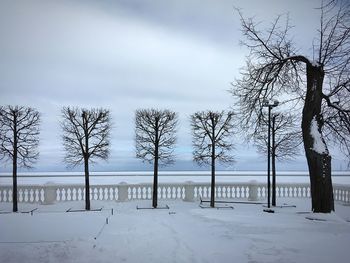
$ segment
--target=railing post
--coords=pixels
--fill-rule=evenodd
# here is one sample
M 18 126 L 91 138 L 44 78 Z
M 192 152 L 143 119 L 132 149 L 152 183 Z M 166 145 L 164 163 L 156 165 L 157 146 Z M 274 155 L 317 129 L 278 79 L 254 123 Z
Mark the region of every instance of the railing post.
M 258 201 L 258 182 L 256 180 L 253 180 L 249 181 L 249 196 L 248 200 L 251 201 Z
M 43 204 L 47 205 L 54 204 L 56 200 L 56 188 L 55 184 L 49 182 L 44 185 L 44 199 Z
M 193 202 L 194 200 L 194 186 L 192 181 L 189 181 L 185 182 L 185 194 L 184 201 Z
M 123 202 L 128 200 L 128 186 L 126 182 L 121 182 L 118 186 L 118 201 L 122 201 Z

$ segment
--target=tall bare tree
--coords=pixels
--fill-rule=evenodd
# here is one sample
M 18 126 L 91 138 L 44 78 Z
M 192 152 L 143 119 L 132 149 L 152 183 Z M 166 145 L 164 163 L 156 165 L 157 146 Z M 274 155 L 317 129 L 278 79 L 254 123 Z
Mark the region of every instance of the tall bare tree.
M 312 203 L 312 211 L 317 212 L 331 212 L 334 208 L 333 192 L 331 176 L 331 158 L 326 143 L 326 139 L 340 143 L 341 147 L 349 156 L 350 134 L 350 85 L 350 3 L 346 1 L 338 1 L 334 0 L 320 7 L 320 27 L 314 42 L 312 54 L 302 53 L 296 48 L 289 34 L 291 27 L 287 19 L 283 25 L 281 15 L 275 19 L 270 28 L 260 30 L 252 18 L 244 18 L 242 13 L 238 11 L 241 19 L 242 31 L 245 39 L 242 43 L 250 50 L 245 67 L 242 71 L 242 77 L 234 82 L 232 92 L 239 100 L 238 104 L 242 113 L 242 126 L 247 129 L 256 129 L 261 124 L 263 103 L 265 99 L 288 95 L 291 99 L 284 103 L 296 107 L 301 106 L 300 113 L 302 120 L 301 126 L 304 146 L 310 176 Z
M 85 109 L 65 107 L 62 110 L 62 120 L 61 125 L 63 132 L 63 143 L 66 154 L 64 160 L 68 165 L 74 167 L 84 163 L 85 181 L 85 209 L 90 211 L 90 195 L 89 172 L 89 163 L 93 163 L 97 159 L 108 160 L 110 149 L 110 138 L 111 122 L 109 109 Z
M 153 186 L 152 205 L 155 209 L 157 207 L 158 193 L 158 165 L 166 165 L 174 163 L 174 156 L 173 152 L 176 141 L 176 131 L 178 120 L 178 114 L 169 110 L 147 109 L 141 109 L 135 111 L 135 131 L 136 153 L 136 157 L 154 165 L 154 179 Z
M 234 113 L 230 111 L 227 114 L 223 111 L 219 112 L 207 111 L 200 111 L 202 112 L 197 112 L 191 115 L 191 120 L 193 151 L 193 160 L 200 165 L 211 165 L 211 191 L 210 206 L 215 207 L 215 168 L 216 160 L 225 163 L 232 163 L 234 160 L 231 153 L 234 147 L 232 141 L 232 137 L 234 133 L 234 126 L 233 119 Z
M 13 174 L 13 189 L 12 193 L 13 197 L 13 212 L 18 212 L 17 184 L 17 167 L 31 168 L 37 159 L 39 154 L 37 150 L 39 143 L 39 132 L 40 116 L 39 112 L 32 108 L 20 106 L 0 106 L 0 160 L 12 161 L 13 169 L 12 176 Z

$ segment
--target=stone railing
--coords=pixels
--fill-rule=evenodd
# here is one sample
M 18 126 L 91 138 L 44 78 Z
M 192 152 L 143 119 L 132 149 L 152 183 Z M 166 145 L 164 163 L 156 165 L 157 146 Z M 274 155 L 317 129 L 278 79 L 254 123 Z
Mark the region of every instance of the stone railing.
M 18 188 L 18 198 L 19 202 L 28 203 L 34 203 L 51 204 L 56 202 L 75 201 L 84 200 L 85 196 L 85 190 L 84 185 L 79 184 L 75 185 L 66 185 L 46 184 L 44 185 L 20 185 Z M 122 201 L 148 199 L 152 199 L 152 184 L 133 184 L 121 183 L 114 185 L 92 185 L 90 188 L 91 200 Z M 198 201 L 200 197 L 209 199 L 211 188 L 209 183 L 201 183 L 187 182 L 185 183 L 176 183 L 160 184 L 158 188 L 158 198 L 161 200 L 177 199 L 187 201 Z M 219 199 L 242 199 L 252 201 L 262 200 L 266 198 L 266 185 L 255 181 L 251 181 L 246 183 L 216 183 L 216 197 Z M 310 189 L 309 184 L 301 183 L 282 183 L 277 185 L 276 192 L 277 197 L 302 198 L 310 198 Z M 333 184 L 334 200 L 350 203 L 350 186 Z M 12 202 L 12 186 L 0 186 L 0 202 Z

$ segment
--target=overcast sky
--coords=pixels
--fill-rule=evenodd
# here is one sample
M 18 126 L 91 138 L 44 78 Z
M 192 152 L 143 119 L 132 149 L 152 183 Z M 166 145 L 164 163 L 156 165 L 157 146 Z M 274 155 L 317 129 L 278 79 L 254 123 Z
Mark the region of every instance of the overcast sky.
M 134 110 L 140 108 L 168 108 L 180 113 L 180 125 L 178 133 L 177 164 L 167 169 L 180 170 L 197 169 L 192 163 L 189 115 L 197 110 L 228 110 L 234 102 L 228 91 L 232 81 L 239 76 L 239 68 L 243 66 L 247 50 L 238 44 L 241 37 L 239 20 L 233 7 L 240 7 L 246 16 L 255 16 L 257 20 L 267 23 L 276 15 L 289 13 L 295 35 L 294 39 L 302 51 L 309 52 L 319 22 L 318 13 L 319 0 L 267 0 L 263 1 L 239 0 L 148 0 L 53 1 L 47 0 L 0 0 L 0 105 L 16 104 L 34 107 L 42 113 L 40 157 L 35 170 L 48 171 L 64 171 L 66 166 L 62 163 L 64 153 L 61 145 L 60 112 L 62 106 L 103 107 L 111 110 L 113 122 L 111 155 L 108 162 L 99 162 L 91 170 L 126 170 L 149 169 L 135 158 L 134 141 Z M 225 169 L 265 169 L 265 159 L 256 153 L 254 147 L 243 144 L 243 139 L 237 136 L 235 154 L 237 163 Z M 304 158 L 302 154 L 295 162 L 279 165 L 285 169 L 306 169 Z M 345 168 L 346 163 L 341 161 L 342 157 L 337 155 L 332 168 Z

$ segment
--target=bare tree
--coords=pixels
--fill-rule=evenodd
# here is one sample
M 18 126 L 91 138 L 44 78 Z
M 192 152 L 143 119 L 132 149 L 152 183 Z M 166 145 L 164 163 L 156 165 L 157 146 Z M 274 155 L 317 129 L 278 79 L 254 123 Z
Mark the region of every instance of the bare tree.
M 173 152 L 176 141 L 176 137 L 175 135 L 178 121 L 178 117 L 176 113 L 169 110 L 145 109 L 141 109 L 135 111 L 135 131 L 136 153 L 136 157 L 154 165 L 154 177 L 153 188 L 152 205 L 155 209 L 157 207 L 158 191 L 158 165 L 166 165 L 174 163 L 174 157 Z
M 64 160 L 68 165 L 74 167 L 84 163 L 85 181 L 85 209 L 90 211 L 90 195 L 89 172 L 89 163 L 94 162 L 95 159 L 108 160 L 110 149 L 110 138 L 111 123 L 109 110 L 105 109 L 84 109 L 65 107 L 62 110 L 62 120 L 61 125 L 63 132 L 63 143 L 66 154 Z
M 39 112 L 32 108 L 20 106 L 0 106 L 0 160 L 12 161 L 13 169 L 12 176 L 13 174 L 13 189 L 12 193 L 13 197 L 13 212 L 18 212 L 17 184 L 17 167 L 31 168 L 37 159 L 39 154 L 37 150 L 39 143 L 39 132 L 40 116 Z
M 302 135 L 300 130 L 296 126 L 297 120 L 296 116 L 291 114 L 285 113 L 279 113 L 273 115 L 272 126 L 272 134 L 275 134 L 274 143 L 271 144 L 271 157 L 281 161 L 292 160 L 298 155 L 300 151 L 299 147 L 302 142 Z M 268 132 L 267 131 L 268 124 L 266 119 L 263 119 L 264 125 L 259 126 L 255 134 L 252 135 L 254 142 L 254 144 L 257 148 L 258 152 L 265 156 L 267 153 L 268 141 L 267 137 Z
M 238 104 L 241 110 L 241 120 L 243 128 L 256 130 L 261 124 L 263 103 L 265 99 L 288 95 L 290 99 L 284 103 L 284 107 L 293 106 L 295 111 L 301 105 L 300 114 L 302 118 L 302 131 L 304 147 L 310 175 L 312 203 L 312 211 L 317 212 L 331 212 L 334 208 L 333 192 L 331 176 L 331 157 L 325 141 L 326 139 L 339 142 L 342 148 L 349 156 L 350 134 L 350 105 L 349 101 L 350 65 L 350 4 L 346 1 L 332 1 L 328 4 L 322 5 L 320 9 L 320 28 L 313 47 L 313 54 L 300 54 L 289 36 L 290 26 L 287 19 L 285 25 L 281 26 L 281 15 L 276 19 L 268 29 L 260 31 L 252 18 L 247 19 L 238 11 L 241 19 L 242 31 L 246 41 L 241 42 L 250 50 L 245 67 L 242 72 L 242 77 L 234 82 L 232 92 L 239 100 Z
M 211 165 L 211 193 L 210 206 L 215 207 L 215 168 L 216 160 L 225 163 L 232 163 L 234 160 L 230 153 L 234 146 L 232 142 L 232 136 L 234 133 L 234 128 L 233 119 L 234 113 L 230 111 L 226 115 L 224 111 L 219 112 L 207 111 L 200 111 L 202 112 L 197 112 L 191 115 L 191 119 L 193 151 L 193 160 L 200 165 Z
M 276 207 L 276 159 L 283 161 L 295 159 L 295 157 L 299 154 L 300 150 L 299 146 L 302 144 L 302 135 L 300 129 L 297 129 L 296 123 L 298 118 L 294 115 L 290 113 L 279 113 L 273 115 L 271 128 L 272 138 L 272 142 L 270 146 L 272 174 L 272 205 Z M 268 120 L 263 119 L 264 125 L 259 126 L 259 129 L 252 135 L 254 142 L 254 144 L 257 148 L 258 152 L 266 156 L 268 153 Z

